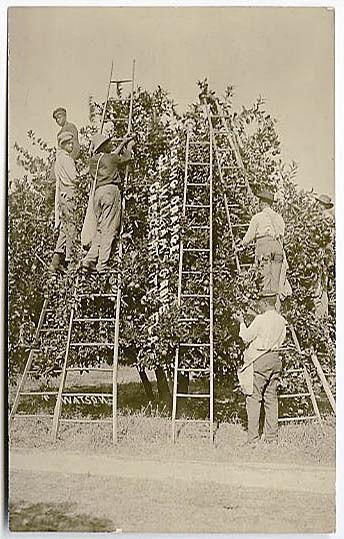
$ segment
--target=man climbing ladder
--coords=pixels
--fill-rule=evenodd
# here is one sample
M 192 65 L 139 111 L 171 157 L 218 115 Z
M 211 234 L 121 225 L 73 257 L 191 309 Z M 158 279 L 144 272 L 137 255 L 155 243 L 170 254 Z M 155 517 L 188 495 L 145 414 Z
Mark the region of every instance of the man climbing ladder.
M 102 134 L 96 134 L 92 142 L 93 155 L 90 159 L 89 166 L 90 173 L 93 183 L 91 196 L 93 197 L 93 205 L 95 216 L 95 231 L 89 251 L 82 261 L 82 267 L 85 272 L 91 271 L 96 263 L 96 269 L 98 273 L 103 273 L 107 271 L 107 265 L 110 257 L 112 244 L 115 236 L 120 224 L 121 204 L 121 198 L 119 186 L 121 182 L 120 169 L 128 164 L 132 158 L 132 150 L 134 143 L 132 136 L 126 136 L 113 153 L 111 153 L 112 147 L 110 137 Z M 127 150 L 121 155 L 120 153 L 127 144 Z
M 287 263 L 283 247 L 283 240 L 285 229 L 285 224 L 282 216 L 272 209 L 274 198 L 274 194 L 267 190 L 263 190 L 258 194 L 260 211 L 252 217 L 247 231 L 242 241 L 243 246 L 247 245 L 251 242 L 255 240 L 256 244 L 256 262 L 260 270 L 262 279 L 262 291 L 270 290 L 279 295 L 281 299 L 291 294 L 291 290 L 286 278 Z

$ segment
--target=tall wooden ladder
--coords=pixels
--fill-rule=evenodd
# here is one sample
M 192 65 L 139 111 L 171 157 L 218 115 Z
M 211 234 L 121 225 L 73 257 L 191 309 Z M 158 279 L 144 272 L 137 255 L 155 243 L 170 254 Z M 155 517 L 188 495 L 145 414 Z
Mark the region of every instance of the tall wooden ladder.
M 126 199 L 125 194 L 129 179 L 129 168 L 127 164 L 123 185 L 121 213 L 121 220 L 116 259 L 116 269 L 108 271 L 104 277 L 90 278 L 91 283 L 85 282 L 85 277 L 78 276 L 75 283 L 74 300 L 70 313 L 69 325 L 61 379 L 54 412 L 52 431 L 52 439 L 56 442 L 60 423 L 65 422 L 83 423 L 87 422 L 112 423 L 112 442 L 117 443 L 118 439 L 117 410 L 117 381 L 119 350 L 120 318 L 122 286 L 122 278 L 121 267 L 123 252 L 123 230 Z M 112 367 L 105 366 L 87 367 L 87 370 L 111 375 L 112 388 L 111 392 L 101 393 L 85 393 L 66 391 L 67 374 L 81 369 L 78 364 L 77 351 L 83 348 L 97 350 L 99 358 L 99 352 L 106 349 L 112 353 Z M 81 397 L 108 398 L 112 401 L 112 420 L 101 419 L 61 418 L 63 402 L 72 397 Z M 111 85 L 116 85 L 118 98 L 120 97 L 118 89 L 122 84 L 130 84 L 130 93 L 129 110 L 127 118 L 127 133 L 131 134 L 132 124 L 134 90 L 135 80 L 135 61 L 133 61 L 131 79 L 114 79 L 114 72 L 112 63 L 106 99 L 104 105 L 101 124 L 101 131 L 103 130 L 110 93 Z M 101 335 L 102 330 L 113 336 L 110 340 L 85 340 L 81 337 L 92 334 L 92 328 L 94 335 Z M 99 311 L 96 315 L 92 306 L 96 298 Z
M 243 231 L 249 226 L 250 215 L 247 211 L 247 201 L 251 206 L 254 198 L 241 157 L 240 148 L 240 138 L 236 132 L 232 132 L 227 121 L 227 117 L 218 101 L 216 102 L 217 114 L 211 114 L 207 107 L 206 113 L 213 144 L 213 149 L 219 177 L 224 197 L 224 204 L 230 236 L 232 240 L 233 252 L 236 270 L 239 274 L 252 266 L 253 262 L 253 249 L 248 255 L 241 252 L 237 245 Z M 285 416 L 278 418 L 281 423 L 314 419 L 318 421 L 323 430 L 323 425 L 315 395 L 311 376 L 305 364 L 301 362 L 300 367 L 284 370 L 283 375 L 296 376 L 305 388 L 298 392 L 280 393 L 279 397 L 280 401 L 290 400 L 304 403 L 310 400 L 313 412 L 311 415 L 300 414 L 296 416 Z M 294 327 L 289 325 L 287 343 L 280 351 L 283 356 L 285 352 L 294 351 L 300 358 L 304 358 L 304 354 L 301 348 Z M 312 353 L 311 359 L 316 368 L 332 408 L 334 409 L 334 399 L 315 353 Z M 237 175 L 240 182 L 226 182 L 227 179 Z M 231 188 L 231 198 L 229 201 L 226 191 L 226 186 Z
M 37 380 L 39 379 L 42 385 L 50 385 L 43 382 L 48 381 L 51 370 L 47 371 L 43 355 L 47 353 L 52 343 L 52 338 L 57 332 L 67 333 L 66 328 L 62 328 L 59 322 L 54 315 L 54 302 L 47 292 L 44 298 L 32 344 L 30 346 L 27 360 L 24 369 L 17 386 L 15 396 L 9 418 L 10 424 L 16 419 L 34 419 L 51 420 L 53 414 L 37 412 L 37 399 L 51 402 L 56 400 L 58 392 L 54 387 L 37 388 Z M 29 408 L 30 414 L 20 410 L 21 404 L 24 409 Z
M 184 230 L 180 245 L 178 289 L 179 326 L 182 336 L 176 347 L 174 371 L 172 419 L 172 440 L 176 441 L 176 424 L 191 421 L 178 416 L 177 403 L 184 399 L 205 399 L 208 404 L 208 418 L 204 420 L 191 420 L 207 424 L 209 428 L 209 440 L 213 443 L 214 401 L 214 368 L 213 305 L 213 149 L 212 140 L 205 130 L 202 134 L 194 133 L 188 128 L 186 140 L 183 207 Z M 209 390 L 201 393 L 181 391 L 179 378 L 189 375 L 204 378 L 205 375 L 209 382 Z

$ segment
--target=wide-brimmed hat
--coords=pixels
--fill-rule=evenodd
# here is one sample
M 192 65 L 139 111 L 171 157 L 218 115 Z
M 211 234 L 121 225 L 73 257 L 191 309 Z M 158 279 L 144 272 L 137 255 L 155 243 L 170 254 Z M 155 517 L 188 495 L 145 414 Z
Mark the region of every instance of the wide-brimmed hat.
M 57 114 L 62 113 L 66 114 L 66 109 L 62 107 L 60 107 L 56 108 L 53 112 L 53 114 L 52 114 L 54 119 L 56 119 Z
M 110 140 L 111 136 L 109 135 L 101 134 L 99 133 L 95 135 L 92 140 L 91 147 L 92 152 L 96 152 L 99 147 L 105 142 L 109 140 Z
M 65 131 L 58 135 L 58 141 L 59 145 L 61 145 L 72 140 L 73 140 L 73 134 L 69 132 Z
M 274 201 L 274 194 L 270 191 L 266 189 L 262 189 L 262 190 L 258 192 L 256 196 L 261 200 L 272 202 Z
M 334 205 L 331 199 L 328 195 L 324 194 L 320 194 L 322 195 L 316 195 L 315 198 L 318 201 L 326 208 L 329 209 L 333 207 Z

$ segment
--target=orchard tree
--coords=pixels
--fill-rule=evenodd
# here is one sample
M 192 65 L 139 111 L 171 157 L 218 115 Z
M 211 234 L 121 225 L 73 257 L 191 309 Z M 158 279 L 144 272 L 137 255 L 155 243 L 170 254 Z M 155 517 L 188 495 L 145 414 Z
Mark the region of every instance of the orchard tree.
M 335 323 L 333 309 L 327 321 L 328 333 L 323 332 L 323 322 L 315 318 L 311 287 L 317 275 L 328 262 L 328 240 L 333 232 L 333 226 L 318 210 L 311 194 L 300 190 L 294 182 L 297 170 L 294 164 L 287 168 L 280 159 L 280 143 L 276 128 L 276 120 L 266 111 L 264 100 L 260 97 L 250 106 L 237 111 L 233 109 L 233 86 L 228 86 L 223 97 L 210 90 L 206 79 L 199 82 L 199 101 L 191 104 L 185 114 L 179 116 L 169 95 L 160 87 L 150 93 L 140 87 L 134 92 L 133 129 L 136 141 L 134 159 L 127 188 L 124 227 L 123 285 L 120 340 L 122 362 L 137 367 L 149 398 L 153 396 L 144 369 L 149 368 L 156 371 L 160 396 L 169 402 L 170 397 L 165 374 L 171 375 L 176 342 L 186 336 L 185 329 L 177 323 L 178 314 L 176 300 L 177 293 L 178 249 L 180 234 L 187 235 L 188 231 L 181 214 L 184 173 L 186 132 L 191 129 L 198 138 L 209 139 L 209 126 L 201 103 L 210 102 L 214 128 L 222 128 L 217 105 L 222 107 L 241 162 L 232 158 L 230 169 L 226 167 L 225 184 L 221 184 L 214 159 L 214 260 L 215 370 L 217 379 L 224 378 L 234 385 L 243 347 L 233 315 L 239 309 L 244 310 L 249 316 L 259 288 L 259 278 L 254 267 L 242 273 L 237 272 L 234 247 L 238 247 L 244 231 L 241 225 L 248 222 L 257 209 L 254 193 L 264 187 L 272 188 L 278 200 L 278 208 L 287 224 L 285 245 L 289 266 L 288 276 L 294 293 L 284 304 L 284 314 L 295 327 L 303 347 L 308 351 L 313 347 L 321 353 L 333 347 Z M 43 295 L 48 293 L 56 312 L 53 328 L 66 330 L 75 276 L 67 274 L 49 277 L 41 262 L 49 263 L 53 252 L 55 239 L 53 227 L 54 187 L 49 175 L 55 151 L 29 131 L 29 141 L 41 150 L 41 157 L 33 157 L 29 150 L 17 146 L 18 160 L 24 170 L 23 176 L 14 182 L 9 197 L 10 369 L 15 377 L 22 369 L 42 304 Z M 94 122 L 80 130 L 81 155 L 77 164 L 79 181 L 76 223 L 80 233 L 91 182 L 87 172 L 88 151 L 92 135 L 98 130 Z M 65 333 L 56 331 L 49 338 L 49 348 L 44 348 L 38 362 L 37 376 L 50 376 L 61 364 L 65 347 Z M 109 100 L 105 129 L 120 139 L 126 132 L 127 126 L 121 119 L 129 113 L 129 101 L 125 96 L 120 100 Z M 115 277 L 81 277 L 83 286 L 91 293 L 95 286 L 105 291 L 115 285 Z M 83 348 L 77 362 L 85 367 L 97 364 L 103 357 Z M 224 191 L 232 206 L 231 220 L 235 227 L 234 241 L 230 233 L 223 204 Z M 98 327 L 94 339 L 112 340 L 105 327 Z M 239 254 L 242 262 L 253 263 L 253 248 Z M 216 136 L 219 146 L 228 146 L 227 134 L 223 130 Z M 102 104 L 92 103 L 92 119 L 101 116 Z M 191 285 L 199 292 L 207 283 L 196 279 Z M 326 356 L 327 371 L 333 367 L 333 353 Z M 287 363 L 297 364 L 298 358 L 291 353 Z M 333 300 L 334 280 L 330 278 L 330 295 Z M 80 259 L 82 252 L 81 245 L 75 255 Z M 201 339 L 197 333 L 188 337 Z M 223 156 L 222 166 L 229 165 Z

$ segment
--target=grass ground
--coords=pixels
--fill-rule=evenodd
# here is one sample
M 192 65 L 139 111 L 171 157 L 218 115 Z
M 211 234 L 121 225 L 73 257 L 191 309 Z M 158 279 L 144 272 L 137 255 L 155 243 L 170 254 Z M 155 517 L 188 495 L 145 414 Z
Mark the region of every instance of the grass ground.
M 241 446 L 246 439 L 243 402 L 236 396 L 227 405 L 216 430 L 214 444 L 209 444 L 209 432 L 204 424 L 188 424 L 181 427 L 176 444 L 171 443 L 171 423 L 167 409 L 160 405 L 147 405 L 142 388 L 135 379 L 125 378 L 120 385 L 119 441 L 114 447 L 111 440 L 111 426 L 102 424 L 61 424 L 56 445 L 50 441 L 51 419 L 16 419 L 10 431 L 10 449 L 13 462 L 25 462 L 25 467 L 12 467 L 10 481 L 10 524 L 12 531 L 91 531 L 174 532 L 328 532 L 334 529 L 335 511 L 334 493 L 335 423 L 332 415 L 324 419 L 324 433 L 317 422 L 282 425 L 279 432 L 279 444 L 275 447 L 262 443 L 255 449 Z M 98 463 L 111 458 L 111 478 Z M 244 474 L 251 466 L 259 478 L 253 486 L 251 474 Z M 97 416 L 108 415 L 111 409 L 98 408 Z M 77 474 L 72 462 L 83 464 Z M 91 380 L 84 378 L 84 387 L 91 387 Z M 301 485 L 303 476 L 308 485 L 307 492 Z M 63 413 L 76 412 L 66 405 Z M 135 476 L 135 468 L 142 470 Z M 193 414 L 204 412 L 193 409 Z

